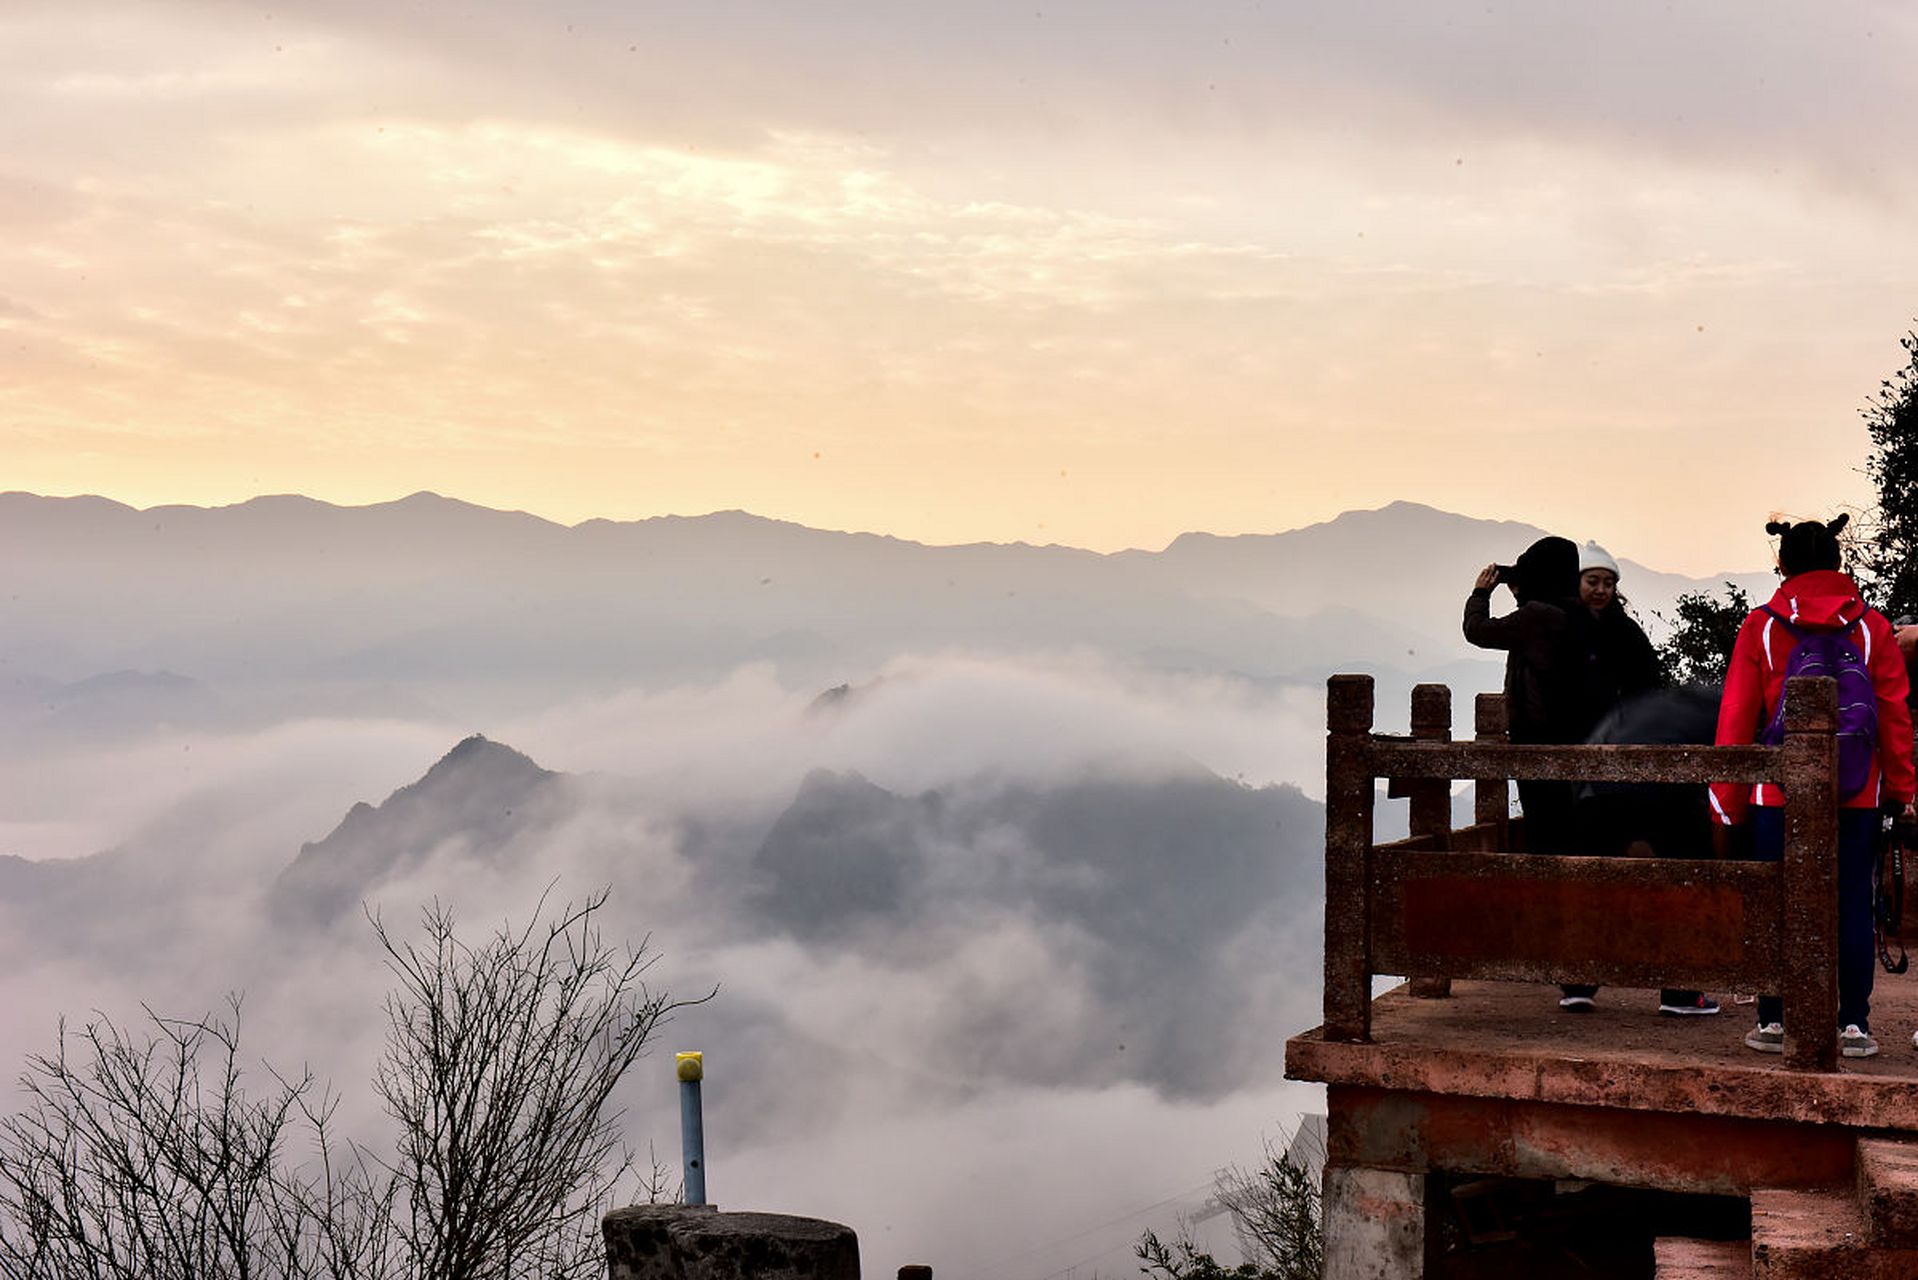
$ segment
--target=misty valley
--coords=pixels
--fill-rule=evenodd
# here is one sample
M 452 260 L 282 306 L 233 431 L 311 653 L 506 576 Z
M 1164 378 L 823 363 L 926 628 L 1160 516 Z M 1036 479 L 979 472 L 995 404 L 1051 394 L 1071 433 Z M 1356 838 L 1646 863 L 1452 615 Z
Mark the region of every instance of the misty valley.
M 434 903 L 479 929 L 610 886 L 605 927 L 658 956 L 646 982 L 706 1002 L 677 1012 L 619 1094 L 629 1140 L 677 1156 L 671 1050 L 705 1052 L 710 1190 L 720 1204 L 833 1217 L 855 1226 L 873 1272 L 932 1256 L 962 1276 L 1088 1255 L 1058 1224 L 1107 1222 L 1121 1244 L 1155 1221 L 1132 1212 L 1207 1191 L 1212 1169 L 1245 1160 L 1317 1098 L 1280 1077 L 1283 1038 L 1316 1020 L 1320 992 L 1323 678 L 1336 669 L 1377 675 L 1384 728 L 1414 681 L 1491 690 L 1500 670 L 1458 637 L 1458 608 L 1476 569 L 1525 545 L 1538 531 L 1400 504 L 1280 535 L 1180 538 L 1164 551 L 1100 555 L 1053 546 L 936 546 L 801 528 L 738 513 L 568 527 L 426 495 L 363 509 L 278 497 L 208 511 L 5 494 L 0 507 L 0 897 L 6 920 L 0 1052 L 11 1067 L 49 1046 L 61 1015 L 203 1012 L 244 991 L 248 1052 L 334 1081 L 348 1128 L 378 1130 L 380 1108 L 357 1088 L 379 1052 L 384 970 L 368 917 L 403 933 Z M 1625 575 L 1641 617 L 1704 583 L 1630 566 Z

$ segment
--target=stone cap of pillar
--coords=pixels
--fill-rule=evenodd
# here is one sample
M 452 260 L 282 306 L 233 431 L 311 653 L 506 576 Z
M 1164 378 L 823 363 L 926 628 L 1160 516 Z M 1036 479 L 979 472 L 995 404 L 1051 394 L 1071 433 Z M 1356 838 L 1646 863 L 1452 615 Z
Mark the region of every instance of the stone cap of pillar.
M 611 1280 L 860 1280 L 857 1237 L 850 1227 L 824 1220 L 773 1213 L 715 1211 L 711 1206 L 641 1205 L 609 1211 L 602 1222 Z

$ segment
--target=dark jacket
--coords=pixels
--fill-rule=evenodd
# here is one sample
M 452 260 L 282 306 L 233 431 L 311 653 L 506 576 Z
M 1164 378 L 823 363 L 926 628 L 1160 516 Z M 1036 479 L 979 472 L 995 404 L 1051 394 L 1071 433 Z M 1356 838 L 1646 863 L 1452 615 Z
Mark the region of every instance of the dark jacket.
M 1622 703 L 1660 686 L 1660 676 L 1654 648 L 1637 623 L 1616 600 L 1594 618 L 1589 609 L 1580 606 L 1570 615 L 1568 639 L 1574 652 L 1579 655 L 1581 671 L 1575 682 L 1575 695 L 1579 701 L 1578 718 L 1586 724 L 1586 735 Z
M 1592 725 L 1579 723 L 1584 718 L 1572 693 L 1572 677 L 1578 669 L 1569 661 L 1571 642 L 1568 632 L 1574 602 L 1528 601 L 1511 613 L 1495 618 L 1490 617 L 1490 589 L 1471 591 L 1464 605 L 1462 628 L 1467 641 L 1480 648 L 1506 650 L 1505 693 L 1510 741 L 1525 743 L 1580 743 Z

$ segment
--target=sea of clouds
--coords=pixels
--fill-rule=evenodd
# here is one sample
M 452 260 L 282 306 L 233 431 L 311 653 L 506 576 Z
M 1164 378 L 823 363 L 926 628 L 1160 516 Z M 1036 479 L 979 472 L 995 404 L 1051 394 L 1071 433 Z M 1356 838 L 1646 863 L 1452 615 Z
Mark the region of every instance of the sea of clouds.
M 242 990 L 247 1048 L 283 1068 L 305 1062 L 338 1089 L 348 1129 L 376 1141 L 383 1122 L 364 1084 L 380 1049 L 386 971 L 361 913 L 289 923 L 271 904 L 277 882 L 305 845 L 327 836 L 351 807 L 421 778 L 458 740 L 478 731 L 564 776 L 538 808 L 484 849 L 457 823 L 363 885 L 363 902 L 404 935 L 426 902 L 446 902 L 474 933 L 610 885 L 607 931 L 658 956 L 648 980 L 682 998 L 718 993 L 676 1014 L 622 1094 L 629 1140 L 673 1163 L 678 1151 L 670 1050 L 705 1051 L 709 1187 L 719 1204 L 834 1217 L 860 1230 L 868 1268 L 927 1260 L 951 1276 L 1129 1273 L 1128 1241 L 1201 1202 L 1218 1167 L 1257 1160 L 1265 1141 L 1320 1105 L 1317 1090 L 1282 1080 L 1283 1038 L 1317 1021 L 1320 700 L 1311 688 L 1147 669 L 1087 651 L 1021 659 L 944 654 L 902 655 L 837 698 L 785 683 L 772 665 L 747 665 L 706 681 L 617 690 L 478 724 L 408 717 L 301 718 L 232 731 L 150 732 L 16 755 L 0 780 L 0 834 L 12 862 L 0 967 L 0 1061 L 50 1048 L 58 1018 L 203 1013 Z M 879 860 L 834 882 L 828 851 L 845 847 Z

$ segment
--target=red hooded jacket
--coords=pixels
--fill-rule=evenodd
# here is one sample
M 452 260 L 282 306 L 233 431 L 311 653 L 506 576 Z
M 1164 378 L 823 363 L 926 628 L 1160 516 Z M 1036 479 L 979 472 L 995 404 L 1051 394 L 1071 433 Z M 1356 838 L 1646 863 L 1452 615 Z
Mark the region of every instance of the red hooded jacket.
M 1882 800 L 1908 804 L 1914 797 L 1913 740 L 1906 669 L 1889 621 L 1863 603 L 1851 579 L 1837 570 L 1814 570 L 1785 579 L 1771 599 L 1769 609 L 1754 609 L 1742 623 L 1728 666 L 1715 739 L 1718 745 L 1751 744 L 1777 711 L 1790 654 L 1799 641 L 1772 613 L 1803 629 L 1835 629 L 1862 618 L 1851 638 L 1864 656 L 1878 699 L 1878 734 L 1874 776 L 1855 796 L 1840 802 L 1845 808 L 1876 808 Z M 1748 784 L 1715 783 L 1709 788 L 1714 819 L 1730 825 L 1744 820 L 1747 802 L 1774 807 L 1785 802 L 1780 786 L 1759 783 L 1754 797 Z

